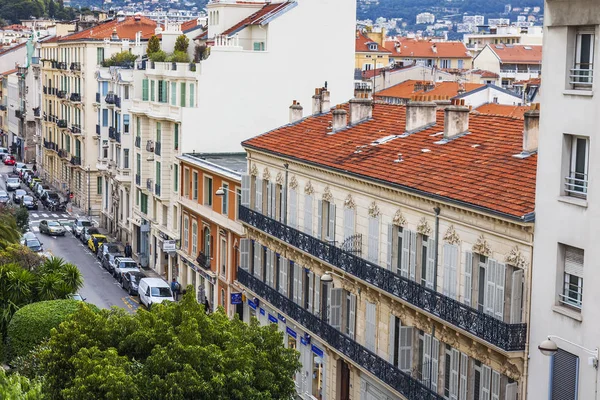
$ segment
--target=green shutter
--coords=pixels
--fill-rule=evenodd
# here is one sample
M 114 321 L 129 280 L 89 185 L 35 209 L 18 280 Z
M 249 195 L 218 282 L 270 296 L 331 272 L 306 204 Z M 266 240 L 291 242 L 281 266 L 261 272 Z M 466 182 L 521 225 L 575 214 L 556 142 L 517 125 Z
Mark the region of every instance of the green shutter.
M 190 84 L 190 90 L 189 105 L 190 107 L 194 107 L 194 84 Z
M 140 154 L 136 154 L 136 174 L 141 175 L 141 156 Z
M 178 150 L 179 144 L 179 124 L 175 124 L 174 127 L 174 149 L 177 150 Z
M 143 91 L 142 96 L 142 100 L 144 101 L 148 101 L 148 79 L 143 79 L 142 84 L 143 84 L 142 91 Z
M 136 134 L 138 137 L 141 136 L 141 132 L 140 117 L 136 117 Z
M 156 124 L 156 142 L 161 142 L 161 124 L 162 123 L 158 122 Z
M 179 91 L 181 92 L 180 99 L 181 103 L 180 105 L 181 107 L 185 107 L 186 105 L 186 83 L 184 82 L 183 81 L 180 85 L 181 90 Z
M 163 89 L 163 97 L 162 101 L 163 103 L 167 103 L 168 101 L 168 95 L 167 91 L 168 85 L 167 81 L 163 81 L 162 83 Z
M 254 51 L 259 51 L 261 50 L 260 46 L 260 42 L 254 42 L 253 47 L 254 45 Z
M 150 83 L 151 83 L 150 88 L 150 101 L 155 101 L 155 80 L 151 80 Z
M 174 192 L 178 192 L 179 191 L 178 188 L 179 181 L 178 172 L 179 170 L 177 165 L 175 165 L 174 172 Z
M 156 164 L 156 184 L 160 186 L 161 184 L 161 163 L 157 161 Z
M 176 82 L 172 82 L 171 85 L 171 105 L 175 106 L 176 104 L 176 86 L 177 86 Z
M 97 194 L 100 195 L 102 194 L 102 177 L 97 177 Z

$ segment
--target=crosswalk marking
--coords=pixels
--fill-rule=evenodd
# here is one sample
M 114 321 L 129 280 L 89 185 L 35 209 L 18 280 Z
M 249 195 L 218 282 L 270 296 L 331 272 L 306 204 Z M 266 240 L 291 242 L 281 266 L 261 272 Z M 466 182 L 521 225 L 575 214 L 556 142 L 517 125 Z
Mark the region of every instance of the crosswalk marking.
M 36 213 L 33 213 L 30 215 L 34 218 L 38 218 L 40 216 Z
M 31 227 L 34 232 L 39 232 L 39 226 L 34 226 L 32 227 Z
M 48 218 L 48 214 L 43 213 L 42 215 L 41 213 L 42 217 L 47 218 Z
M 51 217 L 58 218 L 58 215 L 56 214 L 50 214 L 53 216 Z

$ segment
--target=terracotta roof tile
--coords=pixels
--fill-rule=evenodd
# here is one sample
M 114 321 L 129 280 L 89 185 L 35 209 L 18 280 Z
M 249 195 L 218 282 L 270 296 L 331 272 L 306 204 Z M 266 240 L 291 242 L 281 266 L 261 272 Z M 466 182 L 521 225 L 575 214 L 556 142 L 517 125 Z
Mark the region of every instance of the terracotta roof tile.
M 450 98 L 457 96 L 460 86 L 458 82 L 446 81 L 434 83 L 429 81 L 408 80 L 399 84 L 375 93 L 374 96 L 375 99 L 387 97 L 410 99 L 411 96 L 417 94 L 424 94 L 434 96 L 440 96 Z M 464 83 L 463 88 L 468 92 L 484 86 L 484 84 L 474 83 Z M 425 85 L 435 85 L 435 87 L 425 91 Z
M 102 40 L 106 38 L 110 38 L 115 28 L 119 39 L 127 39 L 134 40 L 137 32 L 142 31 L 142 39 L 146 39 L 154 34 L 157 23 L 149 18 L 142 16 L 130 16 L 121 21 L 114 19 L 103 23 L 88 29 L 65 36 L 58 39 L 59 42 L 78 40 Z
M 469 134 L 441 145 L 435 143 L 441 136 L 431 136 L 443 130 L 444 122 L 444 111 L 437 111 L 437 124 L 431 128 L 375 146 L 370 145 L 375 140 L 390 135 L 398 135 L 404 133 L 406 106 L 375 104 L 372 119 L 333 134 L 328 129 L 332 116 L 331 112 L 306 118 L 297 123 L 284 126 L 243 142 L 244 147 L 265 151 L 284 157 L 288 157 L 376 180 L 434 197 L 460 201 L 468 205 L 519 218 L 534 211 L 537 154 L 521 159 L 512 156 L 522 151 L 523 121 L 513 118 L 471 113 L 470 118 Z M 398 153 L 402 154 L 403 162 L 396 162 Z
M 486 70 L 476 69 L 477 70 L 472 70 L 471 73 L 474 74 L 480 75 L 483 78 L 499 78 L 499 74 Z
M 289 1 L 281 3 L 270 3 L 265 5 L 260 9 L 248 17 L 223 32 L 222 35 L 232 35 L 250 25 L 260 25 L 270 19 L 274 15 L 287 9 L 287 7 L 295 3 L 292 1 Z M 247 4 L 261 4 L 259 3 L 247 2 Z
M 488 46 L 498 57 L 502 63 L 542 64 L 542 45 L 517 45 L 519 44 L 509 45 L 494 44 Z
M 399 40 L 386 42 L 385 47 L 392 50 L 393 56 L 400 57 L 433 58 L 471 58 L 471 55 L 463 42 L 433 42 L 426 40 L 421 40 L 402 38 Z
M 499 115 L 522 119 L 524 118 L 524 113 L 531 108 L 529 106 L 507 105 L 493 103 L 489 103 L 481 106 L 476 109 L 476 111 L 482 114 Z
M 379 53 L 391 53 L 393 52 L 385 47 L 383 47 L 378 43 L 377 43 L 359 31 L 356 32 L 355 49 L 356 52 Z M 371 50 L 367 44 L 376 43 L 377 45 L 377 50 Z
M 538 86 L 541 84 L 541 78 L 533 78 L 526 80 L 516 81 L 512 84 L 515 85 L 526 85 L 524 84 Z
M 19 69 L 16 68 L 0 73 L 0 75 L 4 76 L 6 75 L 10 75 L 17 72 L 18 70 Z
M 193 19 L 182 23 L 181 26 L 181 31 L 185 33 L 194 29 L 199 26 L 198 21 L 197 19 Z

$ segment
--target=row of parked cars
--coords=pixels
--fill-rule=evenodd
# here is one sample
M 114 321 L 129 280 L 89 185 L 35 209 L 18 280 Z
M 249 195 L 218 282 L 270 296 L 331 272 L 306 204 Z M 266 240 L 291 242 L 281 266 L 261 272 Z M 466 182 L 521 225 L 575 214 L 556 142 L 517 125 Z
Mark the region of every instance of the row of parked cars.
M 124 255 L 124 248 L 121 244 L 109 241 L 107 237 L 103 235 L 93 226 L 92 222 L 84 218 L 77 218 L 73 225 L 73 234 L 80 239 L 83 243 L 87 243 L 88 248 L 93 252 L 100 261 L 102 265 L 121 285 L 124 290 L 130 295 L 138 295 L 141 303 L 149 309 L 153 304 L 160 303 L 164 301 L 174 301 L 173 295 L 169 286 L 166 282 L 158 278 L 148 278 L 140 268 L 135 260 Z
M 13 191 L 12 201 L 29 209 L 34 210 L 39 209 L 38 202 L 40 202 L 48 209 L 52 211 L 58 211 L 63 205 L 59 194 L 51 190 L 50 186 L 44 183 L 42 179 L 36 176 L 36 173 L 24 163 L 16 163 L 13 168 L 13 176 L 7 177 L 6 186 L 7 191 Z M 0 203 L 7 203 L 8 192 L 0 191 Z M 29 195 L 26 190 L 22 190 L 22 186 L 28 187 L 33 195 Z

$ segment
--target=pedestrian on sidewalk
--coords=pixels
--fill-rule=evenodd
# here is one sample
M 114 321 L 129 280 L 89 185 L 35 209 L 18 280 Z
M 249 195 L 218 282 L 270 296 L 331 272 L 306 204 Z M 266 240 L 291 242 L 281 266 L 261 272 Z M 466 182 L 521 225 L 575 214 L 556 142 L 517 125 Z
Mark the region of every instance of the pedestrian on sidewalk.
M 124 251 L 125 257 L 127 257 L 131 258 L 132 256 L 132 248 L 131 246 L 127 241 L 125 247 Z
M 171 283 L 171 290 L 172 290 L 175 301 L 178 301 L 179 299 L 180 285 L 177 281 L 174 277 Z

